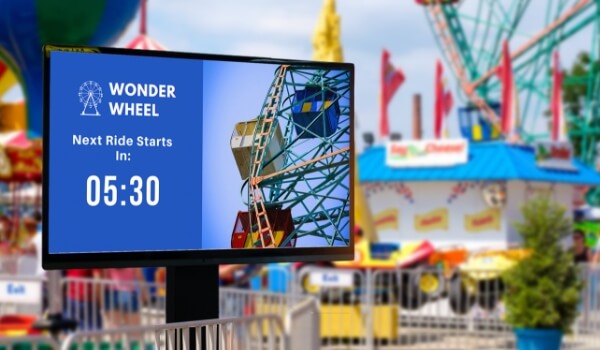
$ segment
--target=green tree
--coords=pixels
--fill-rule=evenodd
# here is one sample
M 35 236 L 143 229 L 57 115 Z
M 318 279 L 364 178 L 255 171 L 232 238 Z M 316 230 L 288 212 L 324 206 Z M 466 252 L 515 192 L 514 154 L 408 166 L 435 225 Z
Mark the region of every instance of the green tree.
M 591 129 L 600 128 L 600 105 L 598 102 L 600 90 L 600 60 L 597 59 L 592 62 L 589 52 L 580 52 L 570 69 L 564 71 L 565 76 L 563 84 L 563 100 L 565 109 L 565 113 L 568 119 L 568 129 L 570 134 L 569 138 L 572 144 L 575 156 L 592 166 L 595 159 L 595 144 L 589 144 L 585 150 L 582 143 L 583 139 L 581 132 L 592 132 Z M 600 188 L 593 188 L 588 193 L 586 197 L 588 204 L 596 206 L 600 205 Z M 586 122 L 585 109 L 585 105 L 590 93 L 593 104 L 592 118 L 590 122 Z M 595 142 L 600 141 L 600 135 L 596 134 L 594 137 Z
M 565 332 L 569 332 L 571 326 L 577 315 L 577 306 L 580 300 L 580 294 L 583 284 L 579 270 L 574 261 L 572 252 L 565 250 L 559 242 L 571 234 L 571 221 L 565 217 L 566 208 L 552 201 L 549 196 L 539 196 L 521 206 L 523 221 L 515 224 L 517 230 L 522 237 L 524 246 L 529 252 L 529 256 L 521 261 L 502 276 L 506 287 L 506 293 L 504 299 L 507 310 L 507 322 L 517 328 L 542 329 L 559 329 Z
M 581 52 L 569 70 L 564 71 L 565 75 L 563 86 L 563 100 L 565 107 L 565 111 L 572 116 L 583 117 L 584 105 L 588 95 L 588 91 L 591 87 L 589 83 L 590 75 L 597 76 L 600 71 L 600 60 L 596 60 L 592 65 L 590 55 L 588 52 Z
M 570 139 L 576 156 L 587 162 L 592 160 L 588 154 L 590 150 L 586 150 L 582 149 L 582 138 L 580 133 L 600 126 L 600 120 L 593 118 L 591 124 L 586 122 L 585 115 L 586 102 L 590 93 L 597 94 L 597 89 L 598 79 L 600 72 L 600 60 L 592 61 L 589 52 L 580 52 L 570 69 L 562 71 L 565 75 L 563 85 L 563 101 L 566 115 L 568 119 L 568 129 L 570 133 Z M 598 110 L 593 115 L 598 116 Z M 593 99 L 599 96 L 592 96 Z M 591 91 L 589 89 L 596 89 Z

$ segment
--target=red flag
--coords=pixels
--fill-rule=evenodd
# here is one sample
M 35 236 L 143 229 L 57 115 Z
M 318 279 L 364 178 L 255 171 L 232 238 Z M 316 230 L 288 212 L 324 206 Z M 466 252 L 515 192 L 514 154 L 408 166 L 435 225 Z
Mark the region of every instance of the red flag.
M 436 139 L 447 136 L 447 126 L 446 119 L 453 106 L 453 97 L 450 91 L 446 89 L 443 74 L 443 67 L 441 62 L 437 59 L 436 66 L 435 89 L 434 121 L 434 133 Z
M 552 124 L 552 141 L 567 141 L 566 128 L 566 124 L 564 116 L 562 101 L 562 92 L 563 74 L 560 70 L 559 55 L 558 51 L 555 51 L 554 55 L 553 80 L 553 84 L 551 102 Z
M 434 117 L 434 137 L 438 140 L 441 136 L 442 123 L 443 113 L 443 81 L 442 83 L 443 75 L 443 67 L 440 61 L 438 59 L 436 62 L 435 89 L 435 94 Z
M 389 124 L 387 108 L 393 96 L 405 80 L 405 76 L 401 69 L 396 69 L 390 62 L 390 54 L 385 48 L 382 54 L 381 77 L 381 102 L 380 106 L 381 110 L 380 121 L 380 134 L 383 138 L 389 135 Z
M 512 68 L 511 59 L 509 51 L 508 42 L 504 41 L 503 46 L 501 64 L 498 73 L 502 86 L 502 91 L 501 96 L 502 100 L 501 109 L 501 119 L 502 131 L 508 139 L 517 137 L 518 109 L 517 92 L 514 86 L 514 81 L 512 73 Z

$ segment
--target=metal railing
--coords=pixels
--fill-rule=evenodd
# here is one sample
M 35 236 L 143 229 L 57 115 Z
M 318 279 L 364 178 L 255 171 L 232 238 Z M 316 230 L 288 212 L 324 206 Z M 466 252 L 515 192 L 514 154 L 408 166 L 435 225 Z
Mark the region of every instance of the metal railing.
M 0 275 L 35 275 L 37 268 L 37 256 L 32 254 L 0 254 Z
M 249 290 L 222 287 L 219 291 L 219 303 L 220 317 L 225 319 L 253 317 L 267 315 L 274 315 L 285 321 L 285 328 L 277 330 L 275 336 L 280 337 L 286 335 L 293 340 L 289 349 L 296 350 L 304 349 L 307 341 L 319 341 L 319 313 L 316 300 L 311 296 L 255 290 Z M 102 280 L 87 278 L 63 278 L 62 287 L 65 293 L 69 292 L 74 299 L 89 301 L 86 308 L 75 309 L 69 302 L 65 302 L 65 314 L 80 321 L 79 331 L 92 331 L 97 328 L 85 326 L 94 324 L 94 318 L 100 315 L 106 320 L 107 311 L 116 309 L 124 313 L 134 311 L 139 312 L 138 324 L 142 326 L 161 325 L 165 323 L 165 303 L 164 296 L 156 295 L 151 295 L 144 304 L 140 293 L 128 294 L 127 298 L 116 301 L 110 294 L 117 282 L 108 280 Z M 113 328 L 122 327 L 124 323 L 103 323 L 103 328 L 109 330 Z M 159 290 L 161 286 L 157 285 L 153 289 L 151 284 L 146 284 L 144 288 Z M 141 307 L 135 311 L 128 303 L 137 303 Z M 268 336 L 268 330 L 265 325 L 261 331 L 264 336 Z M 141 334 L 140 338 L 147 342 L 149 336 Z M 136 288 L 141 287 L 134 282 Z
M 21 262 L 19 261 L 23 258 L 31 258 L 26 260 L 31 260 L 37 258 L 33 255 L 29 255 L 29 256 L 17 254 L 2 254 L 0 257 L 0 274 L 9 275 L 26 274 L 27 271 L 23 271 L 22 272 L 23 268 L 19 268 L 21 264 L 26 265 L 30 265 L 29 261 Z
M 220 318 L 238 318 L 274 315 L 285 321 L 285 327 L 275 332 L 276 337 L 287 335 L 292 348 L 303 349 L 294 344 L 296 340 L 319 343 L 324 348 L 369 349 L 391 347 L 401 349 L 515 349 L 515 342 L 512 329 L 504 320 L 505 311 L 502 299 L 504 288 L 499 272 L 489 269 L 478 271 L 464 271 L 449 277 L 437 269 L 346 270 L 306 266 L 298 271 L 278 269 L 276 280 L 270 281 L 265 274 L 256 290 L 220 288 Z M 585 265 L 581 272 L 586 282 L 579 307 L 580 314 L 573 326 L 573 333 L 564 337 L 564 349 L 600 349 L 600 266 Z M 129 311 L 127 298 L 118 301 L 107 292 L 116 281 L 65 278 L 62 282 L 65 293 L 71 285 L 94 301 L 97 312 L 104 314 L 107 308 L 112 310 Z M 130 297 L 137 298 L 140 326 L 160 325 L 165 323 L 165 309 L 164 296 L 151 295 L 149 300 L 142 300 L 139 293 Z M 84 322 L 94 315 L 93 310 L 78 318 Z M 258 288 L 274 289 L 278 291 L 257 290 Z M 65 313 L 70 307 L 65 303 Z M 266 336 L 265 330 L 258 331 Z M 0 301 L 0 308 L 6 303 Z
M 287 338 L 284 334 L 284 327 L 281 318 L 275 315 L 259 315 L 240 318 L 222 318 L 214 320 L 208 320 L 144 326 L 128 327 L 98 331 L 79 331 L 68 336 L 61 346 L 61 350 L 81 350 L 90 348 L 88 344 L 93 344 L 92 349 L 113 350 L 134 349 L 190 349 L 191 344 L 195 343 L 195 349 L 244 350 L 287 350 L 289 347 Z
M 442 270 L 422 268 L 375 270 L 350 270 L 305 268 L 298 273 L 297 283 L 304 292 L 314 294 L 320 302 L 321 330 L 322 345 L 350 349 L 372 349 L 376 348 L 445 350 L 458 349 L 516 349 L 512 327 L 505 322 L 505 308 L 502 300 L 504 288 L 500 270 L 487 269 L 479 271 L 464 271 L 447 278 Z M 586 284 L 581 296 L 580 314 L 573 326 L 573 334 L 565 335 L 563 349 L 595 350 L 600 348 L 600 266 L 587 266 L 582 270 Z M 348 276 L 352 276 L 351 281 L 347 282 Z
M 74 278 L 69 277 L 61 279 L 61 289 L 64 295 L 63 306 L 65 316 L 79 321 L 79 329 L 86 330 L 94 330 L 104 328 L 113 328 L 123 326 L 161 324 L 165 322 L 165 316 L 164 312 L 165 304 L 164 298 L 156 293 L 151 293 L 152 290 L 156 291 L 161 286 L 153 283 L 140 283 L 136 281 L 118 281 L 102 279 L 84 278 Z
M 289 350 L 297 350 L 314 349 L 313 345 L 319 343 L 319 335 L 320 315 L 317 300 L 312 296 L 287 294 L 268 291 L 252 290 L 246 290 L 234 288 L 220 288 L 220 318 L 238 317 L 242 318 L 266 315 L 275 315 L 284 321 L 285 328 L 276 332 L 276 336 L 286 335 L 290 343 Z M 266 336 L 267 330 L 263 328 L 262 332 Z

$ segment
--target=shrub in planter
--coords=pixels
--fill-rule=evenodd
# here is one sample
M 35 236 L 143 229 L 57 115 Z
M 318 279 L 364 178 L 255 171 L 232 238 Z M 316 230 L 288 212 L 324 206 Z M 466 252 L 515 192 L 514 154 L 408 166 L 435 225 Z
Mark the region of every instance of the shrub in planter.
M 507 312 L 506 321 L 515 328 L 519 348 L 523 350 L 521 334 L 543 334 L 540 339 L 554 337 L 558 340 L 557 350 L 560 345 L 562 334 L 569 332 L 573 323 L 577 316 L 577 308 L 580 301 L 580 294 L 583 284 L 580 272 L 574 261 L 572 252 L 564 249 L 560 242 L 571 235 L 572 227 L 570 220 L 565 217 L 566 209 L 555 202 L 548 196 L 539 196 L 524 204 L 521 209 L 524 221 L 514 224 L 523 241 L 523 247 L 529 250 L 530 254 L 502 276 L 507 290 L 504 297 Z M 546 346 L 545 350 L 551 350 Z

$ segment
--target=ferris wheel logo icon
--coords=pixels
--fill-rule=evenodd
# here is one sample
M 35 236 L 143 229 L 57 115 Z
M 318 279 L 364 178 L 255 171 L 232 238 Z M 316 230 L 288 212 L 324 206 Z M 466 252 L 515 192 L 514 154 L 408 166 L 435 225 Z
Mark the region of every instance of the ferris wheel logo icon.
M 102 90 L 100 86 L 97 82 L 93 81 L 85 81 L 79 88 L 78 97 L 79 95 L 79 102 L 83 104 L 83 109 L 80 115 L 83 116 L 101 116 L 98 110 L 98 106 L 101 102 L 103 97 Z

